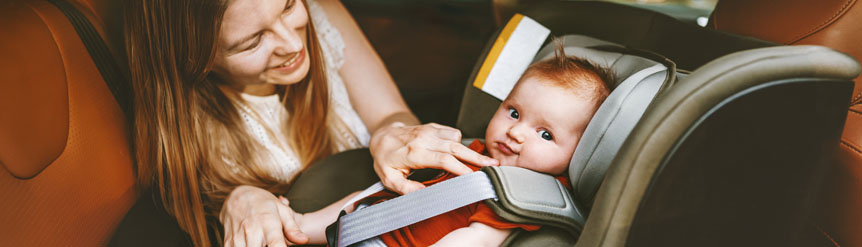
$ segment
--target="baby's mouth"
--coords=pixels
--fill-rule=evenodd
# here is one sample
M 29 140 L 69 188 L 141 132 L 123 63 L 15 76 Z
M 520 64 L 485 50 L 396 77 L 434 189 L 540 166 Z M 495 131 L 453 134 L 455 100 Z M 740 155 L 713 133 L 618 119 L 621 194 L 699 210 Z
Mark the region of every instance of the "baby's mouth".
M 518 153 L 516 152 L 509 146 L 505 143 L 501 142 L 498 142 L 497 145 L 498 149 L 502 152 L 507 155 L 517 155 Z

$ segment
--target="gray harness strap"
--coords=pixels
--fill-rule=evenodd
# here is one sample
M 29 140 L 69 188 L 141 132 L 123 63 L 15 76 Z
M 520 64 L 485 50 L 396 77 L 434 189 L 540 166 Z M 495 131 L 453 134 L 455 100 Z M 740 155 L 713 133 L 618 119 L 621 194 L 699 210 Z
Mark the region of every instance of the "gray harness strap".
M 496 193 L 486 173 L 482 172 L 474 172 L 468 174 L 449 179 L 412 193 L 391 199 L 356 211 L 350 214 L 343 215 L 338 221 L 337 247 L 344 247 L 412 224 L 461 207 L 487 199 L 497 199 Z M 366 190 L 362 194 L 374 190 L 379 191 L 383 188 L 378 183 Z

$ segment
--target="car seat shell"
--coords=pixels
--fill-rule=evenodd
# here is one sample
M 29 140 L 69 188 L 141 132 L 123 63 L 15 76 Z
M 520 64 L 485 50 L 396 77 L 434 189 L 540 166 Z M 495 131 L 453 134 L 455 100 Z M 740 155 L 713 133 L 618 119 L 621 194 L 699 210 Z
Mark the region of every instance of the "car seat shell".
M 841 81 L 821 81 L 827 85 L 842 85 L 848 99 L 851 85 L 849 80 L 859 74 L 858 64 L 847 56 L 823 47 L 773 47 L 732 54 L 714 61 L 693 72 L 686 80 L 669 89 L 647 112 L 614 161 L 598 194 L 578 246 L 614 246 L 629 245 L 629 229 L 640 213 L 641 201 L 650 191 L 657 175 L 661 173 L 661 167 L 671 156 L 671 149 L 685 132 L 706 113 L 728 97 L 740 91 L 765 83 L 784 80 L 798 76 L 809 78 L 841 78 Z M 831 118 L 821 120 L 830 127 L 827 131 L 838 133 L 841 116 L 832 113 Z M 837 135 L 826 134 L 825 138 L 837 138 Z M 732 239 L 737 236 L 726 235 L 721 237 Z M 814 153 L 827 150 L 810 150 Z M 697 224 L 709 224 L 709 222 L 697 222 Z M 687 244 L 679 242 L 671 245 Z M 815 167 L 820 164 L 808 164 Z M 813 175 L 811 179 L 819 179 Z

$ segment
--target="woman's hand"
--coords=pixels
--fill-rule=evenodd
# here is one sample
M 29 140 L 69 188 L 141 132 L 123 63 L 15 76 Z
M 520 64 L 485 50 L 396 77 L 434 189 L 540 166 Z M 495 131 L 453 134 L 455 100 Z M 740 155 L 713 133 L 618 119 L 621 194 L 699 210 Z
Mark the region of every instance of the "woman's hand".
M 460 143 L 461 137 L 460 131 L 453 128 L 432 123 L 423 125 L 407 126 L 399 122 L 377 130 L 372 137 L 370 143 L 370 150 L 374 160 L 374 169 L 385 187 L 398 193 L 405 194 L 424 188 L 421 183 L 406 179 L 411 169 L 428 168 L 442 169 L 460 175 L 473 171 L 461 162 L 462 161 L 482 166 L 499 165 L 498 161 L 473 151 Z
M 243 247 L 247 246 L 254 247 L 264 246 L 275 247 L 286 246 L 290 244 L 304 244 L 308 241 L 308 237 L 298 227 L 294 218 L 294 212 L 287 204 L 287 200 L 281 201 L 271 193 L 263 189 L 252 186 L 242 185 L 233 190 L 225 201 L 219 217 L 225 228 L 225 234 L 224 245 L 230 247 Z

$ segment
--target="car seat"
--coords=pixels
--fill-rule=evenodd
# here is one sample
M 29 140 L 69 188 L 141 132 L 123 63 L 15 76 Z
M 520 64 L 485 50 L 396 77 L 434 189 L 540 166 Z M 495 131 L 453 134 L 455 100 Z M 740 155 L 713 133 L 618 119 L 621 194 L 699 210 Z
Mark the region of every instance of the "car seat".
M 858 63 L 862 57 L 862 38 L 858 27 L 862 13 L 862 5 L 857 1 L 845 0 L 811 1 L 796 0 L 788 1 L 777 1 L 723 0 L 718 2 L 708 27 L 718 30 L 762 39 L 788 45 L 820 45 L 832 48 L 855 57 Z M 821 239 L 829 245 L 840 246 L 862 246 L 862 202 L 862 143 L 862 91 L 861 80 L 857 78 L 852 100 L 850 104 L 841 139 L 840 149 L 827 173 L 830 180 L 820 191 L 820 196 L 815 207 L 815 215 L 810 216 L 810 220 L 815 224 L 817 232 L 823 232 Z
M 115 27 L 123 22 L 115 16 L 118 1 L 15 1 L 0 2 L 0 24 L 3 28 L 0 44 L 0 117 L 0 220 L 0 246 L 104 246 L 117 224 L 135 200 L 137 193 L 134 187 L 133 162 L 126 116 L 106 83 L 106 75 L 97 63 L 101 59 L 113 59 L 119 56 L 118 47 L 111 45 L 101 51 L 101 58 L 92 57 L 88 50 L 90 44 L 82 40 L 74 23 L 87 20 L 94 24 L 90 35 L 116 42 Z M 60 10 L 59 5 L 78 10 L 79 14 L 70 19 Z M 107 74 L 123 74 L 116 67 Z
M 859 65 L 850 56 L 822 47 L 785 47 L 758 40 L 721 33 L 686 24 L 662 15 L 608 2 L 545 2 L 524 12 L 559 35 L 575 33 L 605 39 L 628 47 L 652 51 L 666 56 L 690 73 L 663 91 L 650 105 L 611 161 L 601 183 L 580 236 L 572 236 L 552 229 L 520 235 L 507 241 L 508 245 L 527 246 L 554 244 L 589 246 L 638 246 L 811 245 L 805 235 L 812 228 L 805 216 L 812 214 L 812 205 L 819 187 L 823 184 L 828 163 L 824 157 L 836 150 L 845 112 L 831 108 L 844 105 L 849 101 L 852 88 L 851 80 L 859 74 Z M 499 101 L 468 85 L 458 124 L 465 136 L 482 137 L 483 129 Z M 569 166 L 573 186 L 581 186 L 576 176 L 578 166 Z M 493 46 L 489 44 L 472 77 L 477 78 L 483 61 Z
M 616 81 L 609 82 L 614 88 L 587 128 L 580 142 L 570 166 L 569 177 L 578 183 L 572 183 L 574 201 L 567 190 L 551 176 L 511 167 L 484 169 L 489 180 L 481 184 L 470 184 L 471 188 L 487 188 L 490 192 L 493 183 L 499 197 L 486 201 L 494 211 L 513 222 L 556 226 L 569 234 L 565 236 L 576 236 L 583 228 L 587 208 L 600 182 L 609 162 L 652 100 L 662 88 L 667 87 L 676 79 L 674 64 L 662 56 L 641 51 L 632 51 L 615 44 L 589 37 L 577 35 L 568 35 L 559 38 L 565 47 L 565 54 L 581 57 L 601 66 L 612 67 Z M 475 75 L 475 81 L 483 80 L 483 90 L 502 87 L 494 84 L 514 84 L 503 81 L 499 68 L 504 68 L 505 72 L 516 69 L 512 63 L 500 60 L 512 58 L 508 51 L 529 50 L 526 44 L 520 42 L 526 37 L 534 38 L 533 31 L 517 31 L 530 29 L 532 21 L 528 17 L 516 16 L 519 20 L 513 19 L 507 26 L 512 33 L 505 31 L 507 40 L 499 39 L 493 45 L 506 44 L 497 61 L 487 76 Z M 417 203 L 424 208 L 453 208 L 457 208 L 459 204 L 451 205 L 458 198 L 463 198 L 465 191 L 449 192 L 446 200 L 433 200 L 429 203 Z M 554 44 L 548 44 L 542 49 L 538 49 L 545 37 L 538 37 L 534 45 L 538 51 L 534 57 L 526 57 L 523 66 L 554 56 Z M 410 203 L 401 204 L 406 208 L 373 209 L 387 212 L 406 211 L 412 223 L 426 217 L 420 214 L 436 215 L 426 210 L 419 212 L 409 212 L 413 208 Z M 364 222 L 354 212 L 337 225 L 343 230 L 352 228 L 350 221 L 357 222 L 359 228 L 370 228 L 371 224 Z M 333 230 L 330 245 L 335 246 L 335 241 L 341 246 L 361 237 L 345 236 Z M 374 224 L 388 229 L 400 219 L 385 220 L 379 215 L 371 214 L 370 220 L 387 222 L 384 224 Z M 422 200 L 422 193 L 435 193 L 424 190 L 388 202 L 398 204 L 397 200 Z M 482 71 L 491 64 L 487 59 L 482 64 Z M 440 201 L 447 201 L 442 205 L 429 205 Z M 562 241 L 574 243 L 573 237 Z M 510 80 L 517 80 L 517 72 Z M 479 198 L 464 201 L 476 202 Z M 510 47 L 523 48 L 516 50 L 511 50 Z M 453 178 L 446 183 L 455 183 Z M 429 188 L 439 189 L 436 185 Z M 449 186 L 462 187 L 458 184 Z M 385 217 L 392 217 L 391 213 Z
M 595 198 L 577 246 L 601 246 L 780 245 L 806 246 L 823 243 L 808 238 L 814 227 L 801 216 L 814 214 L 812 207 L 818 191 L 826 179 L 824 172 L 830 167 L 825 157 L 837 150 L 839 136 L 845 114 L 830 108 L 844 106 L 849 102 L 853 79 L 859 72 L 858 64 L 846 55 L 820 47 L 770 47 L 778 44 L 705 29 L 648 11 L 602 2 L 578 1 L 541 3 L 525 10 L 524 14 L 549 27 L 555 35 L 580 34 L 599 38 L 626 46 L 656 52 L 673 60 L 682 72 L 692 71 L 663 92 L 649 108 L 613 159 Z M 465 136 L 482 137 L 484 129 L 499 101 L 468 85 L 458 123 Z M 536 237 L 526 235 L 511 243 L 526 246 L 555 242 L 552 234 L 538 233 Z

